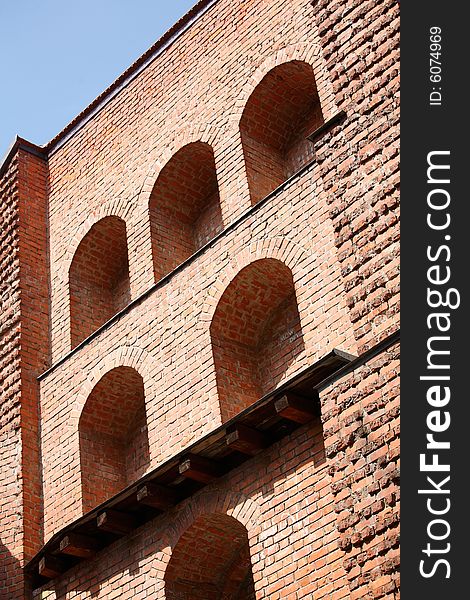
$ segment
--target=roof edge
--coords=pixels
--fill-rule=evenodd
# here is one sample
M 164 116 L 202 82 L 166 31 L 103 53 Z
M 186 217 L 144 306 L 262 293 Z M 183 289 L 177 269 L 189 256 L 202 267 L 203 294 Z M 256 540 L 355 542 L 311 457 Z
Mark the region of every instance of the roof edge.
M 154 60 L 175 41 L 197 20 L 220 0 L 200 0 L 169 29 L 143 54 L 132 64 L 110 85 L 53 138 L 44 146 L 45 150 L 49 155 L 56 151 L 64 144 L 82 127 L 92 118 L 110 101 L 148 66 Z
M 132 64 L 113 82 L 55 136 L 47 143 L 41 147 L 17 135 L 12 141 L 5 154 L 0 160 L 0 178 L 4 174 L 16 152 L 21 149 L 45 159 L 64 144 L 139 74 L 144 69 L 185 32 L 190 26 L 219 0 L 200 0 L 173 25 L 143 54 Z
M 12 141 L 5 154 L 0 161 L 0 176 L 1 178 L 7 169 L 13 157 L 17 152 L 19 150 L 23 150 L 41 158 L 47 160 L 47 147 L 43 146 L 39 146 L 17 135 Z

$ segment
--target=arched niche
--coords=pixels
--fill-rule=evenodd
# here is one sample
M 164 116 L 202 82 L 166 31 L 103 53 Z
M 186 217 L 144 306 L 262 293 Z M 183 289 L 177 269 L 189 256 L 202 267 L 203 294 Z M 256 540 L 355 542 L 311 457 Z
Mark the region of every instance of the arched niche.
M 193 142 L 180 149 L 161 170 L 150 197 L 149 207 L 155 280 L 157 281 L 170 272 L 208 242 L 223 229 L 223 225 L 213 150 L 209 144 L 201 142 Z
M 125 222 L 120 217 L 108 216 L 95 223 L 80 243 L 74 255 L 69 271 L 70 314 L 71 342 L 72 348 L 76 346 L 129 303 L 131 299 L 126 228 Z
M 277 66 L 267 73 L 249 97 L 240 120 L 240 131 L 252 204 L 256 204 L 313 158 L 313 144 L 307 139 L 307 135 L 320 126 L 324 121 L 312 67 L 306 62 L 295 60 Z
M 219 301 L 210 326 L 212 347 L 222 421 L 226 422 L 265 394 L 275 389 L 291 364 L 304 349 L 303 337 L 295 290 L 291 270 L 282 262 L 276 259 L 267 258 L 255 261 L 241 270 L 227 287 Z
M 246 528 L 234 518 L 223 514 L 211 514 L 201 516 L 185 531 L 174 548 L 165 573 L 165 600 L 255 600 L 255 596 L 248 538 Z
M 121 366 L 111 370 L 102 377 L 94 387 L 87 399 L 79 420 L 79 439 L 83 513 L 87 512 L 108 499 L 141 477 L 149 466 L 149 446 L 143 378 L 134 368 Z

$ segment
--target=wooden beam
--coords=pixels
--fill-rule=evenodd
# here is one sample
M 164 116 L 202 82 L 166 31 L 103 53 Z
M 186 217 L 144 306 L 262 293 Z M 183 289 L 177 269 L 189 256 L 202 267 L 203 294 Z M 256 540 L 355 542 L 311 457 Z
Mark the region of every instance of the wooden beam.
M 291 392 L 287 392 L 275 401 L 274 406 L 276 411 L 280 416 L 289 420 L 300 424 L 304 424 L 312 420 L 317 414 L 317 413 L 314 401 L 297 395 Z
M 70 565 L 65 562 L 58 557 L 46 554 L 39 560 L 38 572 L 40 576 L 45 577 L 49 579 L 53 579 L 63 573 L 68 569 Z
M 82 558 L 87 558 L 92 556 L 99 550 L 100 546 L 99 542 L 95 538 L 72 532 L 63 537 L 59 545 L 59 550 L 61 553 Z
M 175 490 L 159 484 L 148 482 L 137 491 L 137 501 L 141 504 L 155 508 L 159 510 L 164 511 L 170 508 L 176 503 L 177 497 Z
M 229 430 L 226 435 L 226 444 L 232 449 L 248 455 L 253 455 L 266 448 L 269 444 L 268 436 L 264 433 L 240 423 Z
M 220 464 L 213 460 L 199 455 L 190 454 L 181 461 L 179 465 L 179 473 L 186 478 L 206 484 L 211 482 L 219 477 L 223 474 Z
M 346 117 L 345 111 L 341 110 L 328 120 L 319 127 L 306 136 L 307 139 L 314 142 L 325 133 L 336 125 L 343 121 Z
M 97 526 L 100 530 L 120 535 L 125 535 L 127 534 L 138 526 L 136 518 L 132 515 L 111 509 L 108 509 L 97 516 Z

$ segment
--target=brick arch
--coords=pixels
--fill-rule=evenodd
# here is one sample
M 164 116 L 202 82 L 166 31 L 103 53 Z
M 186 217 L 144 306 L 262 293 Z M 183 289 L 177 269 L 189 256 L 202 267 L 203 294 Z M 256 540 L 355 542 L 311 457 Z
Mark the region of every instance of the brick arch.
M 161 152 L 146 175 L 137 197 L 137 210 L 142 213 L 148 210 L 148 206 L 153 189 L 159 175 L 162 170 L 176 153 L 184 147 L 191 143 L 200 142 L 209 144 L 214 150 L 218 144 L 221 134 L 220 128 L 212 124 L 202 123 L 195 123 L 190 125 L 183 127 L 174 132 L 173 136 L 169 138 L 167 133 L 164 141 L 165 145 Z
M 217 176 L 214 152 L 210 144 L 199 140 L 184 145 L 175 153 L 160 171 L 150 196 L 148 209 L 149 213 L 155 281 L 159 280 L 178 266 L 222 231 L 224 227 L 220 203 L 219 184 Z
M 283 236 L 276 236 L 271 238 L 256 241 L 234 254 L 227 265 L 221 271 L 209 289 L 199 316 L 196 328 L 199 335 L 208 336 L 210 324 L 220 299 L 227 288 L 241 270 L 257 260 L 271 258 L 281 261 L 291 270 L 296 291 L 300 291 L 300 283 L 308 274 L 305 265 L 312 256 L 312 252 L 301 245 Z
M 176 513 L 161 539 L 159 544 L 162 549 L 155 555 L 152 573 L 159 587 L 156 598 L 160 600 L 168 599 L 165 593 L 165 574 L 174 549 L 185 532 L 195 524 L 197 520 L 206 515 L 216 514 L 225 515 L 236 520 L 246 529 L 249 545 L 252 550 L 258 543 L 261 532 L 261 528 L 259 524 L 261 520 L 261 508 L 257 502 L 244 494 L 227 491 L 221 491 L 215 487 L 210 491 L 204 491 L 190 499 L 183 508 Z M 262 565 L 260 560 L 253 567 L 253 574 L 261 570 Z
M 253 92 L 266 75 L 276 67 L 291 61 L 299 61 L 307 63 L 312 67 L 314 74 L 323 115 L 325 120 L 333 116 L 338 109 L 326 66 L 320 44 L 314 40 L 307 43 L 299 43 L 283 47 L 263 60 L 255 69 L 238 94 L 236 103 L 230 117 L 231 129 L 238 129 L 243 112 L 247 102 Z
M 328 92 L 323 82 L 318 86 L 316 70 L 312 63 L 315 47 L 301 45 L 282 49 L 267 59 L 255 72 L 243 90 L 238 113 L 234 115 L 237 119 L 251 204 L 255 204 L 267 196 L 302 168 L 315 158 L 315 145 L 308 138 L 309 134 L 324 124 L 325 120 L 324 97 L 320 98 L 320 91 L 323 96 Z
M 73 236 L 69 241 L 66 247 L 66 251 L 61 261 L 61 265 L 59 271 L 64 281 L 67 279 L 71 263 L 78 247 L 92 227 L 104 218 L 114 216 L 122 219 L 127 225 L 134 207 L 132 202 L 130 202 L 128 198 L 118 197 L 109 200 L 100 205 L 98 209 L 87 215 L 82 219 L 76 228 Z
M 70 415 L 68 427 L 72 429 L 80 463 L 81 497 L 83 513 L 87 512 L 137 479 L 147 471 L 151 463 L 148 427 L 149 419 L 149 399 L 155 397 L 156 385 L 150 374 L 151 367 L 155 365 L 155 358 L 143 349 L 133 346 L 123 346 L 111 352 L 90 369 L 88 377 L 77 395 L 75 403 Z M 102 411 L 109 411 L 105 416 Z
M 93 227 L 104 218 L 115 217 L 123 220 L 126 226 L 127 247 L 129 264 L 130 296 L 134 297 L 140 292 L 135 287 L 134 282 L 136 271 L 136 262 L 131 250 L 132 240 L 134 236 L 133 214 L 135 206 L 129 197 L 119 196 L 107 200 L 94 210 L 80 219 L 74 229 L 70 239 L 64 245 L 65 250 L 61 256 L 52 258 L 57 266 L 53 280 L 54 292 L 52 296 L 52 304 L 58 308 L 52 311 L 52 328 L 58 330 L 57 335 L 53 337 L 53 355 L 57 359 L 70 349 L 70 307 L 69 284 L 69 271 L 76 252 L 80 244 Z
M 84 237 L 78 246 L 71 262 L 67 281 L 70 313 L 70 339 L 72 349 L 80 343 L 127 305 L 131 300 L 131 295 L 128 241 L 126 222 L 118 216 L 105 216 L 95 223 Z
M 311 251 L 283 236 L 276 236 L 269 239 L 260 240 L 251 243 L 234 254 L 208 288 L 195 325 L 196 335 L 201 355 L 205 356 L 208 363 L 212 365 L 208 375 L 215 392 L 217 385 L 217 379 L 211 334 L 211 326 L 217 306 L 225 291 L 243 269 L 256 262 L 263 259 L 274 259 L 280 261 L 291 271 L 297 306 L 301 304 L 307 289 L 304 284 L 315 265 L 316 257 Z M 282 374 L 278 374 L 279 380 L 294 373 L 304 358 L 306 353 L 302 352 L 289 361 L 289 366 L 286 372 Z M 306 315 L 299 311 L 298 315 L 300 331 L 304 331 Z M 214 410 L 218 411 L 222 408 L 220 404 L 220 393 L 214 396 Z M 224 414 L 220 413 L 219 417 L 224 421 Z
M 197 517 L 207 513 L 219 513 L 226 514 L 236 519 L 245 526 L 249 533 L 249 537 L 253 540 L 260 534 L 260 529 L 259 525 L 261 514 L 261 508 L 257 502 L 245 494 L 228 491 L 222 493 L 215 487 L 210 491 L 204 491 L 191 499 L 173 522 L 171 538 L 166 541 L 171 545 L 170 540 L 174 544 L 188 527 L 193 524 Z
M 125 345 L 117 348 L 101 358 L 95 366 L 90 368 L 87 374 L 87 378 L 76 397 L 69 421 L 69 425 L 75 432 L 78 428 L 78 422 L 84 406 L 88 397 L 100 380 L 109 372 L 118 367 L 128 367 L 132 368 L 142 376 L 144 386 L 145 398 L 147 399 L 154 396 L 156 392 L 156 384 L 151 374 L 158 359 L 143 349 L 136 346 Z
M 266 394 L 272 392 L 305 354 L 305 342 L 291 270 L 279 259 L 263 258 L 252 262 L 241 270 L 226 288 L 218 304 L 210 326 L 211 342 L 221 419 L 225 423 Z
M 220 513 L 213 513 L 200 516 L 182 535 L 174 548 L 165 572 L 165 596 L 167 600 L 255 600 L 255 593 L 250 550 L 246 528 L 237 519 Z
M 145 394 L 142 376 L 133 367 L 119 366 L 106 373 L 93 389 L 88 397 L 81 414 L 78 427 L 81 485 L 82 510 L 85 514 L 139 479 L 148 470 L 150 463 L 148 421 L 145 403 Z

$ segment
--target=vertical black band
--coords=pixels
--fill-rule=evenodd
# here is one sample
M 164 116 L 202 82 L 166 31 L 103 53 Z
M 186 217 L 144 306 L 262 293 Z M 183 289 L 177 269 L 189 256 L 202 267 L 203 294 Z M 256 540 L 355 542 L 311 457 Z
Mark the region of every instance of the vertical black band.
M 466 515 L 468 500 L 468 462 L 470 438 L 468 417 L 469 394 L 464 383 L 466 376 L 466 339 L 470 330 L 468 310 L 468 219 L 470 200 L 467 181 L 468 165 L 468 100 L 466 96 L 468 73 L 468 25 L 458 4 L 432 0 L 423 3 L 401 2 L 402 111 L 401 116 L 402 241 L 402 475 L 402 596 L 405 600 L 459 598 L 466 587 L 468 522 Z

